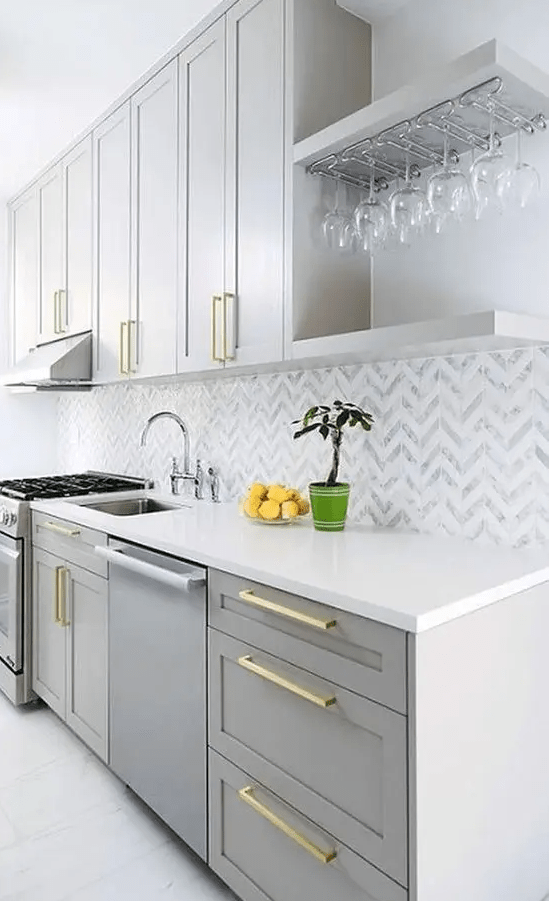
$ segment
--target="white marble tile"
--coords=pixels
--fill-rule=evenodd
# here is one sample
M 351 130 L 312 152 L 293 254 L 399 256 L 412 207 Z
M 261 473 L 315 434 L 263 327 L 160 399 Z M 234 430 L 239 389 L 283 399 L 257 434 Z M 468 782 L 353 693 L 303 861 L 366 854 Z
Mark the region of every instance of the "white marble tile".
M 195 855 L 179 842 L 171 831 L 96 758 L 83 745 L 47 707 L 15 708 L 0 694 L 0 901 L 133 901 L 226 901 L 233 896 Z
M 14 895 L 21 901 L 59 901 L 66 897 L 72 897 L 76 891 L 113 872 L 130 861 L 138 859 L 168 840 L 165 831 L 143 811 L 136 812 L 122 803 L 111 801 L 96 807 L 51 832 L 27 839 L 0 853 L 0 900 L 5 901 Z
M 82 754 L 75 753 L 67 757 L 62 757 L 16 780 L 10 785 L 0 788 L 0 805 L 20 838 L 36 836 L 71 823 L 74 818 L 85 812 L 122 794 L 123 786 L 93 755 L 82 750 Z
M 132 862 L 109 875 L 67 897 L 62 901 L 135 901 L 140 898 L 149 901 L 229 901 L 235 897 L 210 871 L 196 859 L 192 853 L 171 842 Z
M 14 827 L 0 806 L 0 851 L 11 846 L 16 842 L 17 836 Z

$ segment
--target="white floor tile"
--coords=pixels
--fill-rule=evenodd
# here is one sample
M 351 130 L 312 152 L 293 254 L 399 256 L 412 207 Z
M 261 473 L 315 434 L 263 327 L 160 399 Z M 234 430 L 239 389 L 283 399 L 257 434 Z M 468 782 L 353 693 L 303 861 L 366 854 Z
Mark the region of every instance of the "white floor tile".
M 139 859 L 131 862 L 111 875 L 83 889 L 63 901 L 135 901 L 139 899 L 147 901 L 227 901 L 234 897 L 211 873 L 204 874 L 204 870 L 199 868 L 191 853 L 171 842 Z
M 0 807 L 0 851 L 12 845 L 16 842 L 17 838 L 14 827 Z M 1 876 L 0 881 L 1 883 Z
M 196 856 L 177 840 L 162 822 L 105 767 L 84 746 L 51 711 L 44 707 L 14 708 L 0 694 L 0 901 L 168 901 L 232 901 L 233 895 Z
M 93 755 L 84 752 L 60 758 L 20 778 L 0 789 L 0 807 L 7 815 L 19 837 L 24 838 L 35 836 L 70 824 L 74 818 L 87 811 L 122 794 L 123 786 Z

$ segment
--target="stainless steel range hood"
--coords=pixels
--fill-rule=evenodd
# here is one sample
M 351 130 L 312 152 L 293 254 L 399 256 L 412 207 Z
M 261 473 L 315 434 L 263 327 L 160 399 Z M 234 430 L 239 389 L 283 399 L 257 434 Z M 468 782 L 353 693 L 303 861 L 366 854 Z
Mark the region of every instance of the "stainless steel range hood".
M 92 386 L 92 332 L 87 332 L 64 338 L 38 346 L 6 373 L 0 376 L 0 385 L 11 387 L 34 387 L 40 390 L 89 390 Z

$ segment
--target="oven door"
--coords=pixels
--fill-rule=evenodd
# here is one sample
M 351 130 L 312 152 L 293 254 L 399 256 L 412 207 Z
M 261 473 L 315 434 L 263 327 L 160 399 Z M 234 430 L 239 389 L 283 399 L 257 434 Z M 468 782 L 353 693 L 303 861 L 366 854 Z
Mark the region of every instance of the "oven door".
M 22 670 L 23 608 L 23 543 L 0 534 L 0 661 L 16 672 Z

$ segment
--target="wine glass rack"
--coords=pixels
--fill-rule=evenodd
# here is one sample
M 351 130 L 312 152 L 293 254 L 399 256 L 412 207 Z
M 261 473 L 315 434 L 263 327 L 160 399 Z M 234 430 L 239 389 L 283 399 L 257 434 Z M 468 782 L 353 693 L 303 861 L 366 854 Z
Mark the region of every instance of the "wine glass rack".
M 466 152 L 485 152 L 489 146 L 489 123 L 491 114 L 497 126 L 496 139 L 499 143 L 519 129 L 529 136 L 547 129 L 547 119 L 543 113 L 527 108 L 507 93 L 501 76 L 495 76 L 456 96 L 425 110 L 412 118 L 403 120 L 336 153 L 332 153 L 312 163 L 306 170 L 311 174 L 339 180 L 356 187 L 369 189 L 372 166 L 374 173 L 374 187 L 376 191 L 388 189 L 390 183 L 405 178 L 406 156 L 410 154 L 412 178 L 419 178 L 425 169 L 443 162 L 444 134 L 448 135 L 450 142 L 450 157 L 456 164 Z

